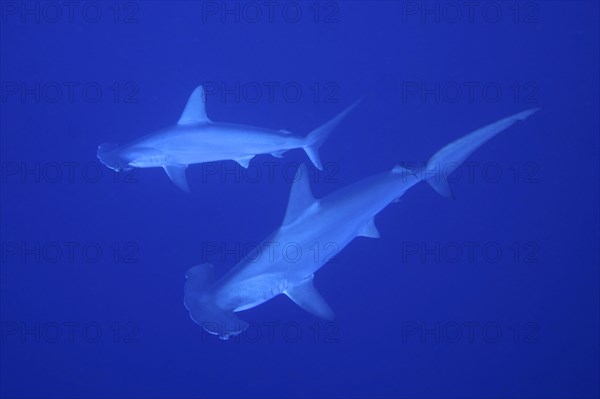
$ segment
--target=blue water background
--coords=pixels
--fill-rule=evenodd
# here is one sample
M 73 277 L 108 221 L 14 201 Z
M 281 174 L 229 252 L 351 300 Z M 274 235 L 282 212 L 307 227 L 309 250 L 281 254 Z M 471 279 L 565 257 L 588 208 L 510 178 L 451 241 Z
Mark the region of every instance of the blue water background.
M 234 14 L 220 14 L 223 2 L 95 2 L 102 14 L 96 23 L 82 14 L 86 2 L 80 2 L 71 21 L 64 6 L 58 23 L 51 14 L 36 16 L 44 4 L 28 1 L 32 16 L 4 1 L 0 30 L 2 95 L 0 120 L 2 172 L 0 230 L 3 249 L 0 273 L 2 338 L 0 357 L 0 396 L 5 397 L 95 398 L 258 397 L 592 398 L 599 396 L 599 43 L 599 2 L 494 2 L 502 13 L 497 22 L 492 8 L 477 7 L 471 19 L 464 3 L 454 3 L 461 17 L 443 3 L 401 2 L 277 3 L 272 17 L 262 2 L 252 3 L 263 15 L 257 20 L 245 3 L 227 3 Z M 319 321 L 282 296 L 240 315 L 256 324 L 260 335 L 226 343 L 205 334 L 190 319 L 181 301 L 186 269 L 207 260 L 215 264 L 218 277 L 235 264 L 243 246 L 263 239 L 281 224 L 295 166 L 309 161 L 301 150 L 290 151 L 281 160 L 262 154 L 251 162 L 262 175 L 250 180 L 232 160 L 187 169 L 192 193 L 181 193 L 159 168 L 118 176 L 96 161 L 96 146 L 104 141 L 122 144 L 176 121 L 190 92 L 200 83 L 211 85 L 207 108 L 211 119 L 308 133 L 361 96 L 366 97 L 320 149 L 326 171 L 311 178 L 314 194 L 320 198 L 350 183 L 405 162 L 423 162 L 440 147 L 478 127 L 527 108 L 541 107 L 540 111 L 479 149 L 473 156 L 474 180 L 462 175 L 452 184 L 457 200 L 445 200 L 425 185 L 418 185 L 376 217 L 381 239 L 357 238 L 316 275 L 316 285 L 338 315 L 334 325 Z M 452 260 L 453 245 L 463 250 L 475 244 L 475 257 Z M 53 263 L 52 244 L 64 249 L 75 245 L 73 260 L 63 252 Z M 282 9 L 299 6 L 303 13 L 297 22 Z M 499 260 L 481 250 L 486 245 L 501 249 Z M 82 248 L 102 250 L 99 260 L 91 260 Z M 55 341 L 52 328 L 62 334 Z

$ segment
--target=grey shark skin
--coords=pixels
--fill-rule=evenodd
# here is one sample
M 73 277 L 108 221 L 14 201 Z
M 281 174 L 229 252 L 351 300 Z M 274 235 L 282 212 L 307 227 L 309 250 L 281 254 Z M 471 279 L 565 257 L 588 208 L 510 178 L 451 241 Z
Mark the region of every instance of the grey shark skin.
M 249 325 L 236 316 L 236 312 L 255 307 L 280 294 L 284 294 L 305 310 L 323 319 L 333 319 L 334 313 L 314 287 L 313 280 L 314 273 L 358 236 L 377 238 L 379 233 L 374 223 L 374 217 L 389 204 L 397 200 L 411 187 L 424 180 L 436 187 L 448 186 L 438 167 L 440 163 L 458 165 L 481 145 L 516 122 L 525 119 L 538 109 L 532 109 L 518 113 L 477 130 L 444 147 L 431 157 L 426 167 L 417 172 L 396 165 L 391 171 L 372 176 L 350 185 L 321 199 L 316 199 L 312 196 L 306 168 L 303 164 L 298 170 L 291 190 L 287 211 L 282 225 L 251 253 L 218 281 L 214 281 L 213 265 L 207 263 L 190 268 L 187 273 L 184 291 L 184 304 L 193 320 L 208 332 L 225 340 L 240 333 Z
M 198 86 L 192 93 L 180 118 L 176 124 L 160 130 L 119 148 L 116 144 L 103 143 L 98 147 L 97 157 L 106 166 L 118 172 L 138 168 L 162 167 L 173 182 L 182 190 L 189 191 L 185 173 L 187 165 L 213 161 L 234 160 L 246 169 L 253 156 L 260 154 L 269 154 L 280 158 L 284 152 L 298 148 L 304 149 L 311 161 L 319 169 L 323 168 L 317 151 L 332 131 L 361 100 L 355 102 L 331 120 L 304 137 L 295 135 L 285 130 L 275 130 L 239 124 L 215 123 L 208 118 L 205 107 L 205 94 L 202 86 Z

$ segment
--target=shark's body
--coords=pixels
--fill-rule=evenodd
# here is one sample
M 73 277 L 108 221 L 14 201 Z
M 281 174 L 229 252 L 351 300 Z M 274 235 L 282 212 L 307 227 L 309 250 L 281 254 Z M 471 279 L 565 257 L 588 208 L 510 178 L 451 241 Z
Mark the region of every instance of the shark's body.
M 100 161 L 108 167 L 116 171 L 121 171 L 137 168 L 162 167 L 170 178 L 177 186 L 185 191 L 189 190 L 185 173 L 188 165 L 213 161 L 233 160 L 246 168 L 253 157 L 259 154 L 271 154 L 279 158 L 286 151 L 298 148 L 304 149 L 315 166 L 322 170 L 322 166 L 318 153 L 318 149 L 338 123 L 357 105 L 357 101 L 329 122 L 313 131 L 305 137 L 295 135 L 285 130 L 275 130 L 239 124 L 215 123 L 208 118 L 205 107 L 205 95 L 201 85 L 192 93 L 180 118 L 176 124 L 160 130 L 126 145 L 119 147 L 115 144 L 103 143 L 98 148 L 97 155 Z
M 357 236 L 380 237 L 373 218 L 388 205 L 401 197 L 409 188 L 426 179 L 440 194 L 451 195 L 446 179 L 440 179 L 440 170 L 456 167 L 481 145 L 519 120 L 523 120 L 533 113 L 535 109 L 516 114 L 479 129 L 444 147 L 431 157 L 426 166 L 418 171 L 396 166 L 391 171 L 375 175 L 360 181 L 320 199 L 312 197 L 305 166 L 299 169 L 291 191 L 288 207 L 282 226 L 277 230 L 256 249 L 218 281 L 214 282 L 213 265 L 207 264 L 192 267 L 188 272 L 184 295 L 184 303 L 192 319 L 209 332 L 226 339 L 243 331 L 248 324 L 236 317 L 237 312 L 257 306 L 282 293 L 306 310 L 325 319 L 333 318 L 333 312 L 312 284 L 313 274 Z

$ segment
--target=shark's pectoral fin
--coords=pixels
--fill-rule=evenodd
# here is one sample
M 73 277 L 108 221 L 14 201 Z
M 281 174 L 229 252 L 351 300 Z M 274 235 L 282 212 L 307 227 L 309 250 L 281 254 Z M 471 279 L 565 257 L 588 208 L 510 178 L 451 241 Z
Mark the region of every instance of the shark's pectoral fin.
M 246 169 L 247 169 L 252 158 L 254 158 L 254 154 L 250 156 L 244 157 L 236 159 L 235 160 L 239 165 Z
M 284 291 L 284 292 L 292 301 L 305 310 L 310 313 L 326 320 L 333 320 L 335 316 L 334 312 L 315 288 L 313 282 L 313 275 L 312 275 L 298 285 Z
M 164 165 L 163 168 L 173 183 L 179 188 L 187 192 L 190 192 L 186 177 L 186 169 L 188 165 L 180 164 L 170 164 L 168 165 Z
M 375 224 L 374 219 L 371 219 L 364 227 L 358 235 L 359 236 L 361 236 L 371 238 L 379 238 L 380 234 Z
M 192 93 L 189 98 L 185 108 L 177 124 L 184 125 L 205 123 L 209 123 L 211 122 L 206 113 L 206 109 L 205 104 L 206 100 L 205 93 L 202 86 L 198 86 Z

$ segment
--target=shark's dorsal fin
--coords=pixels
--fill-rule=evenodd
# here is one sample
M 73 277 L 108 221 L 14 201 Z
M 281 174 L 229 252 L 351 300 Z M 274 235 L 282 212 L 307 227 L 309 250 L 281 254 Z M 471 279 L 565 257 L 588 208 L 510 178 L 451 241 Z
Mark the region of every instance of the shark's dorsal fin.
M 297 285 L 284 291 L 284 292 L 292 301 L 305 310 L 310 313 L 326 320 L 333 320 L 335 317 L 334 313 L 327 303 L 315 288 L 313 282 L 314 275 L 311 274 L 310 276 Z
M 291 189 L 286 213 L 283 221 L 283 225 L 287 225 L 290 224 L 298 218 L 307 208 L 315 202 L 315 199 L 312 194 L 310 186 L 310 182 L 307 169 L 305 165 L 301 164 L 296 173 Z
M 206 98 L 203 86 L 200 85 L 193 91 L 188 100 L 185 108 L 177 124 L 183 125 L 196 124 L 209 123 L 211 122 L 206 113 L 206 106 L 205 108 Z

